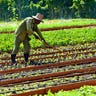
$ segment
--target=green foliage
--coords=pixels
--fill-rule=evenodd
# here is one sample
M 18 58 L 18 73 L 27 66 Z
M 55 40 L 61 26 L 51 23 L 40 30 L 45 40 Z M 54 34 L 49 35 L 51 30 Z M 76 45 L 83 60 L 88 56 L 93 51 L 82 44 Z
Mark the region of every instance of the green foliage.
M 73 18 L 77 17 L 84 18 L 96 18 L 96 0 L 0 0 L 0 20 L 8 21 L 11 20 L 15 20 L 19 19 L 20 20 L 25 18 L 26 17 L 34 15 L 39 12 L 43 14 L 44 14 L 45 18 L 51 18 L 49 19 L 58 18 Z
M 72 29 L 58 30 L 50 31 L 46 32 L 42 32 L 43 35 L 45 39 L 49 44 L 54 46 L 65 45 L 72 45 L 84 43 L 89 42 L 95 42 L 96 40 L 96 28 L 94 27 L 90 28 L 78 28 L 80 29 L 76 28 Z M 68 26 L 73 25 L 92 24 L 96 24 L 95 20 L 93 18 L 92 20 L 88 19 L 75 19 L 71 20 L 51 20 L 47 21 L 47 20 L 38 27 L 43 28 L 45 28 L 61 26 L 66 26 L 66 25 Z M 0 35 L 0 51 L 5 51 L 12 50 L 14 45 L 14 34 L 10 34 L 10 33 L 8 34 L 4 34 Z M 0 28 L 0 32 L 5 31 L 10 31 L 17 30 L 15 29 L 19 26 L 17 25 L 21 22 L 11 22 L 7 23 L 3 22 L 3 24 L 1 21 L 0 26 L 1 26 Z M 41 41 L 37 40 L 32 36 L 31 37 L 30 35 L 31 39 L 30 43 L 32 48 L 39 47 L 41 46 L 44 47 L 43 43 Z M 20 49 L 22 49 L 23 46 L 21 45 Z
M 20 22 L 19 21 L 16 21 L 12 22 L 0 22 L 0 32 L 6 32 L 15 31 L 18 26 Z
M 92 19 L 69 19 L 65 20 L 67 19 L 63 19 L 57 20 L 58 19 L 50 20 L 46 20 L 45 18 L 44 23 L 42 23 L 38 25 L 40 29 L 43 28 L 51 28 L 56 27 L 60 27 L 64 26 L 62 27 L 66 26 L 70 26 L 73 25 L 71 26 L 78 25 L 83 25 L 87 24 L 85 25 L 90 24 L 96 24 L 96 20 Z M 0 32 L 6 32 L 15 31 L 18 26 L 19 25 L 21 21 L 16 21 L 12 22 L 13 21 L 9 22 L 0 22 Z
M 3 20 L 9 18 L 7 17 L 8 15 L 8 0 L 0 0 L 0 20 L 3 19 Z
M 16 14 L 15 1 L 13 0 L 8 0 L 8 10 L 10 14 L 9 15 L 9 20 L 12 20 L 10 21 L 18 19 L 18 14 Z
M 58 93 L 52 93 L 50 90 L 46 96 L 96 96 L 96 86 L 84 86 L 80 88 L 75 90 L 65 91 L 62 90 L 57 92 Z
M 75 10 L 75 15 L 78 17 L 88 18 L 92 18 L 96 17 L 96 15 L 94 14 L 96 12 L 95 8 L 96 10 L 96 1 L 94 0 L 73 0 L 73 4 L 71 8 Z M 93 16 L 92 17 L 93 14 L 95 15 Z
M 0 51 L 4 50 L 2 51 L 8 51 L 10 48 L 12 51 L 13 48 L 14 36 L 10 34 L 6 34 L 8 35 L 5 34 L 4 35 L 0 35 L 0 42 L 1 40 Z
M 42 32 L 43 35 L 45 39 L 49 44 L 54 46 L 67 45 L 72 45 L 84 43 L 89 42 L 95 42 L 96 40 L 96 28 L 82 28 L 78 30 L 78 28 L 76 29 L 71 29 L 54 31 Z M 1 36 L 0 34 L 0 39 L 1 43 L 0 48 L 1 51 L 6 51 L 11 50 L 13 49 L 14 41 L 14 35 L 12 34 L 2 34 Z M 44 46 L 42 42 L 38 40 L 36 40 L 32 35 L 31 37 L 30 35 L 31 39 L 30 43 L 32 48 L 38 47 L 42 46 L 42 47 Z M 22 45 L 21 48 L 22 50 Z
M 47 96 L 55 96 L 53 93 L 52 94 L 50 90 L 49 89 L 48 94 Z

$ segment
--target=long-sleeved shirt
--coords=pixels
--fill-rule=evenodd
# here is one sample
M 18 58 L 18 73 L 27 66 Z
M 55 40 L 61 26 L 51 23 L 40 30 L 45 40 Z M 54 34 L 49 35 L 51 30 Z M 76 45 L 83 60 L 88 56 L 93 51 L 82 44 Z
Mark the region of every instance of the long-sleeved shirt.
M 36 32 L 41 40 L 45 41 L 40 31 L 37 26 L 37 25 L 32 17 L 28 17 L 24 19 L 19 26 L 15 32 L 16 36 L 17 36 L 23 41 L 24 40 L 26 35 L 32 35 L 33 34 L 34 36 L 34 32 Z

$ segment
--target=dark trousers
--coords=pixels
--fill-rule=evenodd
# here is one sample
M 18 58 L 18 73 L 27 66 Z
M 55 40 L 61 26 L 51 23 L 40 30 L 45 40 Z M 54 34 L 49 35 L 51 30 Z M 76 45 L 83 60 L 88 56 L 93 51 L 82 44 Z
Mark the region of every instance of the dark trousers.
M 18 37 L 15 38 L 15 43 L 14 48 L 11 55 L 11 59 L 12 63 L 16 63 L 15 59 L 17 52 L 18 54 L 19 48 L 21 43 L 23 43 L 24 47 L 24 56 L 25 62 L 29 62 L 28 61 L 30 50 L 29 38 L 30 37 L 26 36 L 24 41 L 20 40 L 20 38 Z
M 20 38 L 19 37 L 15 37 L 14 50 L 13 48 L 12 54 L 17 54 L 19 50 L 20 44 L 23 43 L 24 49 L 24 53 L 30 53 L 30 47 L 29 40 L 28 36 L 26 36 L 24 41 L 20 40 Z

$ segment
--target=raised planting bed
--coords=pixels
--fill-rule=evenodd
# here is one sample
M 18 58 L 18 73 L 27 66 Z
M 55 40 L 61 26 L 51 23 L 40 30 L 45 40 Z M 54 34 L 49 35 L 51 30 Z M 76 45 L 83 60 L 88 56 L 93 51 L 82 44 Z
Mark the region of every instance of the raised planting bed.
M 44 80 L 44 78 L 41 82 L 38 78 L 38 80 L 34 82 L 33 80 L 30 82 L 26 81 L 26 82 L 15 84 L 17 83 L 10 84 L 12 85 L 1 86 L 0 94 L 4 94 L 8 95 L 15 94 L 12 96 L 24 96 L 24 95 L 26 96 L 38 94 L 46 94 L 49 89 L 53 91 L 51 92 L 55 92 L 58 91 L 62 89 L 66 90 L 70 90 L 73 89 L 78 88 L 84 85 L 96 85 L 96 75 L 94 70 L 93 72 L 83 73 L 74 74 L 62 75 L 61 77 L 61 74 L 59 78 L 59 75 L 57 78 L 57 76 L 54 78 L 51 77 L 49 80 L 47 79 Z M 54 91 L 54 87 L 56 88 Z M 75 86 L 72 86 L 73 85 Z
M 45 66 L 37 66 L 24 68 L 14 69 L 12 70 L 0 71 L 0 77 L 1 83 L 4 79 L 4 81 L 9 80 L 23 78 L 31 77 L 35 76 L 39 77 L 38 76 L 46 74 L 52 74 L 60 72 L 63 73 L 61 72 L 66 72 L 64 73 L 65 75 L 67 70 L 68 72 L 66 73 L 70 73 L 71 71 L 74 72 L 77 70 L 85 68 L 87 68 L 86 71 L 88 70 L 89 71 L 91 67 L 93 71 L 94 70 L 96 65 L 96 63 L 83 64 L 77 65 L 79 64 L 77 61 L 76 65 L 74 62 L 74 64 L 70 63 L 70 65 L 66 63 L 65 66 L 63 62 L 62 65 L 59 63 L 58 62 L 58 66 L 54 66 L 56 65 L 55 63 L 53 67 L 52 65 L 48 66 L 49 65 Z M 42 79 L 42 76 L 41 77 Z
M 91 27 L 96 27 L 96 24 L 89 24 L 87 25 L 79 25 L 67 26 L 59 27 L 47 28 L 42 28 L 39 30 L 43 31 L 47 31 L 60 30 L 73 28 L 78 28 Z M 11 32 L 0 32 L 0 34 L 5 34 L 14 33 L 14 31 L 9 31 Z
M 73 60 L 77 60 L 85 58 L 92 58 L 96 56 L 96 51 L 95 44 L 91 43 L 93 44 L 89 46 L 87 45 L 84 47 L 82 47 L 83 45 L 79 48 L 76 48 L 80 46 L 77 46 L 73 47 L 75 46 L 69 46 L 67 47 L 63 46 L 48 48 L 44 49 L 46 48 L 42 49 L 44 48 L 39 48 L 36 50 L 32 50 L 30 54 L 30 59 L 31 61 L 34 60 L 37 62 L 38 62 L 39 65 L 44 64 L 48 64 L 52 63 L 61 62 Z M 10 65 L 9 66 L 8 68 L 8 64 L 10 64 L 11 64 L 10 59 L 10 53 L 7 53 L 3 52 L 5 53 L 1 52 L 3 53 L 0 55 L 0 64 L 3 65 L 4 70 L 6 70 L 6 68 L 10 69 Z M 17 62 L 16 68 L 21 68 L 28 65 L 25 65 L 24 60 L 23 53 L 19 53 L 17 57 L 16 56 Z M 15 66 L 15 65 L 11 65 L 12 66 L 16 67 Z M 1 69 L 2 71 L 2 66 Z
M 64 71 L 77 69 L 85 67 L 83 68 L 94 67 L 96 66 L 96 58 L 86 58 L 88 59 L 76 60 L 69 61 L 58 63 L 48 64 L 36 66 L 28 66 L 23 68 L 19 68 L 9 69 L 5 68 L 8 70 L 4 70 L 0 71 L 1 76 L 3 74 L 9 74 L 14 73 L 28 71 L 26 72 L 31 71 L 33 71 L 33 74 L 36 73 L 34 71 L 37 71 L 37 73 L 39 69 L 39 71 L 42 70 L 46 70 L 43 72 L 41 71 L 42 74 L 46 72 L 50 72 L 48 73 L 52 72 L 52 69 L 53 71 L 54 72 L 53 68 L 54 70 L 55 68 L 55 72 L 58 72 L 59 70 L 59 72 L 63 70 Z M 11 66 L 11 68 L 15 66 L 13 66 L 9 65 Z
M 49 44 L 54 46 L 67 45 L 67 46 L 70 45 L 80 44 L 84 43 L 83 44 L 87 42 L 94 42 L 96 41 L 95 34 L 96 27 L 92 28 L 81 28 L 80 30 L 76 29 L 64 30 L 56 30 L 52 32 L 51 31 L 49 32 L 44 32 L 43 35 L 45 39 Z M 2 34 L 0 37 L 1 43 L 0 48 L 0 50 L 1 48 L 0 53 L 9 51 L 13 49 L 14 39 L 14 35 L 12 34 Z M 43 42 L 38 41 L 40 40 L 35 40 L 34 36 L 30 36 L 31 40 L 30 39 L 30 44 L 32 48 L 36 48 L 41 46 L 44 47 L 42 43 Z M 23 47 L 22 45 L 20 49 L 23 49 Z
M 0 57 L 0 95 L 24 96 L 32 96 L 36 94 L 46 94 L 48 90 L 51 90 L 52 92 L 56 92 L 62 89 L 67 90 L 78 88 L 84 85 L 96 85 L 96 50 L 95 43 L 92 43 L 92 45 L 86 44 L 84 47 L 83 45 L 79 47 L 80 46 L 70 46 L 72 45 L 65 47 L 66 46 L 61 46 L 49 48 L 40 48 L 31 51 L 30 60 L 30 61 L 33 60 L 37 61 L 38 64 L 37 65 L 30 62 L 26 63 L 24 63 L 22 53 L 20 52 L 16 59 L 19 61 L 15 64 L 11 64 L 10 61 L 10 54 L 8 53 L 2 53 Z
M 32 75 L 31 71 L 30 73 L 26 73 L 24 74 L 25 73 L 21 74 L 23 73 L 12 74 L 11 76 L 9 75 L 5 77 L 7 78 L 3 78 L 6 76 L 5 75 L 1 75 L 1 79 L 0 86 L 5 85 L 13 84 L 14 83 L 18 83 L 30 81 L 34 82 L 37 81 L 43 81 L 44 79 L 48 79 L 56 77 L 65 76 L 69 74 L 73 74 L 72 75 L 79 73 L 84 74 L 90 72 L 88 73 L 92 72 L 90 71 L 95 72 L 96 68 L 96 67 L 91 67 L 91 68 L 77 69 L 78 70 L 74 69 L 76 70 L 71 70 L 63 72 L 63 69 L 62 72 L 56 72 L 50 73 L 50 72 L 43 74 L 45 73 L 41 74 L 43 73 L 37 73 L 37 74 L 32 76 Z
M 35 90 L 33 91 L 20 93 L 11 95 L 12 96 L 25 96 L 23 95 L 28 96 L 33 96 L 35 94 L 39 95 L 40 94 L 48 94 L 46 93 L 50 90 L 52 90 L 50 91 L 54 93 L 61 90 L 70 90 L 80 88 L 81 86 L 88 85 L 94 85 L 92 86 L 96 85 L 96 80 L 88 80 L 79 82 L 72 83 L 64 84 L 56 86 L 53 86 L 41 89 Z M 71 77 L 70 79 L 72 79 Z M 14 93 L 16 93 L 15 91 Z M 30 88 L 30 90 L 31 90 L 31 89 Z
M 62 84 L 66 85 L 67 86 L 68 84 L 70 88 L 70 84 L 68 83 L 74 83 L 78 84 L 78 81 L 80 85 L 76 85 L 81 87 L 82 83 L 81 81 L 85 81 L 83 83 L 83 85 L 88 84 L 93 84 L 86 81 L 87 80 L 92 80 L 96 79 L 96 70 L 95 63 L 83 64 L 86 62 L 94 62 L 96 59 L 92 58 L 88 59 L 78 60 L 72 62 L 72 60 L 70 63 L 66 62 L 56 64 L 52 64 L 52 66 L 48 65 L 50 64 L 36 66 L 32 68 L 32 67 L 28 69 L 27 68 L 25 69 L 17 70 L 17 72 L 14 68 L 12 73 L 11 69 L 8 74 L 7 72 L 9 71 L 7 69 L 4 73 L 4 71 L 0 73 L 1 79 L 0 85 L 2 90 L 4 90 L 3 93 L 1 91 L 1 94 L 5 94 L 5 89 L 7 95 L 15 93 L 20 95 L 16 95 L 18 96 L 22 96 L 28 94 L 32 94 L 30 95 L 37 94 L 44 94 L 47 92 L 45 92 L 46 88 L 49 89 L 51 88 L 53 90 L 54 86 L 55 86 L 59 91 L 58 86 L 63 86 Z M 87 78 L 83 80 L 82 80 L 85 76 Z M 6 77 L 9 76 L 9 78 L 3 78 Z M 54 90 L 54 91 L 51 92 L 55 92 L 57 90 Z M 47 68 L 52 68 L 51 70 Z M 61 79 L 62 83 L 60 81 Z M 25 85 L 26 87 L 26 88 L 24 87 Z M 53 69 L 53 73 L 52 71 Z M 83 78 L 82 76 L 83 74 Z M 29 86 L 30 84 L 30 88 Z M 73 88 L 72 86 L 71 88 Z M 44 93 L 42 93 L 43 91 Z M 63 66 L 65 67 L 62 67 Z M 36 73 L 38 74 L 35 74 Z M 66 78 L 68 79 L 65 79 Z M 65 81 L 67 82 L 64 82 Z M 85 83 L 86 82 L 88 83 Z M 50 85 L 51 84 L 53 85 Z M 67 91 L 67 88 L 66 89 Z

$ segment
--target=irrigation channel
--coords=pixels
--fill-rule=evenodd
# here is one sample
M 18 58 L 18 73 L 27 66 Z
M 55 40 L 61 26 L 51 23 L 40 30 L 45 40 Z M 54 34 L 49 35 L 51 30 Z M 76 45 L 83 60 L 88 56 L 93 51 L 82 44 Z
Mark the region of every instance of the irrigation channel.
M 52 92 L 56 92 L 62 89 L 67 90 L 75 89 L 80 87 L 84 85 L 96 85 L 96 43 L 88 43 L 84 44 L 71 46 L 73 45 L 66 46 L 62 46 L 47 48 L 39 48 L 31 50 L 30 58 L 30 62 L 26 63 L 25 64 L 23 58 L 23 54 L 21 51 L 18 55 L 16 59 L 17 59 L 17 63 L 12 65 L 10 61 L 10 54 L 8 53 L 2 52 L 0 56 L 0 95 L 15 96 L 32 96 L 36 94 L 46 94 L 50 89 Z M 32 59 L 33 60 L 37 62 L 36 64 L 32 63 Z

